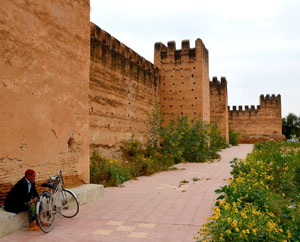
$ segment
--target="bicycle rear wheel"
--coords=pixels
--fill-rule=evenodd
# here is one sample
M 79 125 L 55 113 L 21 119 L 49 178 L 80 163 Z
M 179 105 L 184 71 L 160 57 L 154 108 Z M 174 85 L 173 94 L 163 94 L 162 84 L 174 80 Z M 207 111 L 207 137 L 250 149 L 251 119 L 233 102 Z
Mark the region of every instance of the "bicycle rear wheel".
M 49 192 L 45 192 L 41 194 L 38 201 L 36 205 L 36 216 L 37 222 L 42 231 L 46 233 L 50 232 L 53 228 L 54 225 L 55 215 L 56 214 L 54 209 L 55 207 L 53 201 L 51 201 L 51 197 Z
M 61 215 L 68 218 L 71 218 L 77 215 L 79 211 L 79 202 L 77 198 L 71 191 L 67 189 L 63 189 L 61 192 L 62 196 L 61 198 L 60 209 Z

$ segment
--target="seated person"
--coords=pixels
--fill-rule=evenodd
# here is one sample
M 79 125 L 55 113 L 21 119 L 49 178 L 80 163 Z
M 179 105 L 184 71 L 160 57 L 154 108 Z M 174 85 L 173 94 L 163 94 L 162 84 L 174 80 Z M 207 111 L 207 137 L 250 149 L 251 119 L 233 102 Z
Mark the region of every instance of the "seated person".
M 29 230 L 34 231 L 40 229 L 35 223 L 35 208 L 36 202 L 38 198 L 38 194 L 35 187 L 35 178 L 36 174 L 34 170 L 29 169 L 25 171 L 25 176 L 16 183 L 12 188 L 8 194 L 4 202 L 4 209 L 9 212 L 18 213 L 22 211 L 28 211 L 29 223 Z

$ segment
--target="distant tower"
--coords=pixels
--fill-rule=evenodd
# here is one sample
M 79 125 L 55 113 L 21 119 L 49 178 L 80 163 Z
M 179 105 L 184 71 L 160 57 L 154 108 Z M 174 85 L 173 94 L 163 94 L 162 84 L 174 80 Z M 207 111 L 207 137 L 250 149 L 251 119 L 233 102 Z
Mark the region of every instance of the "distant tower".
M 203 121 L 210 122 L 210 104 L 209 81 L 209 70 L 208 51 L 200 38 L 195 41 L 195 48 L 190 48 L 190 44 L 189 40 L 183 40 L 181 50 L 176 50 L 176 43 L 173 41 L 168 42 L 168 48 L 160 42 L 155 44 L 154 64 L 160 69 L 161 73 L 161 99 L 161 110 L 164 115 L 165 123 L 168 123 L 173 114 L 175 118 L 181 115 L 187 115 L 191 118 L 197 117 L 200 115 Z
M 221 77 L 221 81 L 222 82 L 218 81 L 217 77 L 213 77 L 212 81 L 210 83 L 210 112 L 211 114 L 210 119 L 211 123 L 214 123 L 218 125 L 222 136 L 226 139 L 227 142 L 229 142 L 229 137 L 228 116 L 228 101 L 227 86 L 227 82 L 225 77 Z

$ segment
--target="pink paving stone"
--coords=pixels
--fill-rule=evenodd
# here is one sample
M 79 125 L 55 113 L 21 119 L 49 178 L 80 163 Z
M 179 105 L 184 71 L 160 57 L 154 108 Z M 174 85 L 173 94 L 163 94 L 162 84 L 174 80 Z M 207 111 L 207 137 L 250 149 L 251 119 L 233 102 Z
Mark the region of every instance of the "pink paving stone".
M 76 217 L 71 219 L 61 218 L 57 218 L 53 231 L 47 234 L 40 232 L 30 232 L 25 230 L 21 230 L 17 232 L 0 239 L 0 242 L 23 241 L 42 242 L 55 241 L 77 241 L 126 242 L 192 242 L 197 232 L 206 221 L 205 218 L 211 215 L 217 195 L 214 190 L 228 183 L 227 179 L 231 177 L 230 173 L 231 169 L 229 161 L 236 157 L 243 158 L 252 150 L 253 145 L 242 145 L 226 149 L 221 152 L 222 160 L 212 163 L 187 163 L 177 164 L 178 170 L 158 173 L 147 177 L 141 177 L 136 180 L 126 182 L 123 187 L 105 188 L 104 194 L 104 198 L 100 200 L 81 207 L 80 212 Z M 148 233 L 145 238 L 134 238 L 128 237 L 130 232 L 117 230 L 118 226 L 111 226 L 106 223 L 110 221 L 124 221 L 123 226 L 135 226 L 134 232 Z M 97 230 L 113 230 L 110 235 L 96 235 L 92 233 Z M 156 224 L 154 228 L 145 228 L 139 227 L 139 224 L 146 222 Z M 182 192 L 178 186 L 182 180 L 190 181 L 183 186 L 186 191 Z M 196 177 L 201 180 L 192 181 Z

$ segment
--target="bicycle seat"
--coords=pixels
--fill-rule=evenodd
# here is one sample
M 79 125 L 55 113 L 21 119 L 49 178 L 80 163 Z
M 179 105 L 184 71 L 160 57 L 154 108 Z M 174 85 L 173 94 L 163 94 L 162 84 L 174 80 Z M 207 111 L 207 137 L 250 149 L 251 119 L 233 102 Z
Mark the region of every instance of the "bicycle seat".
M 54 183 L 44 183 L 40 185 L 43 187 L 47 187 L 53 189 L 55 189 Z

